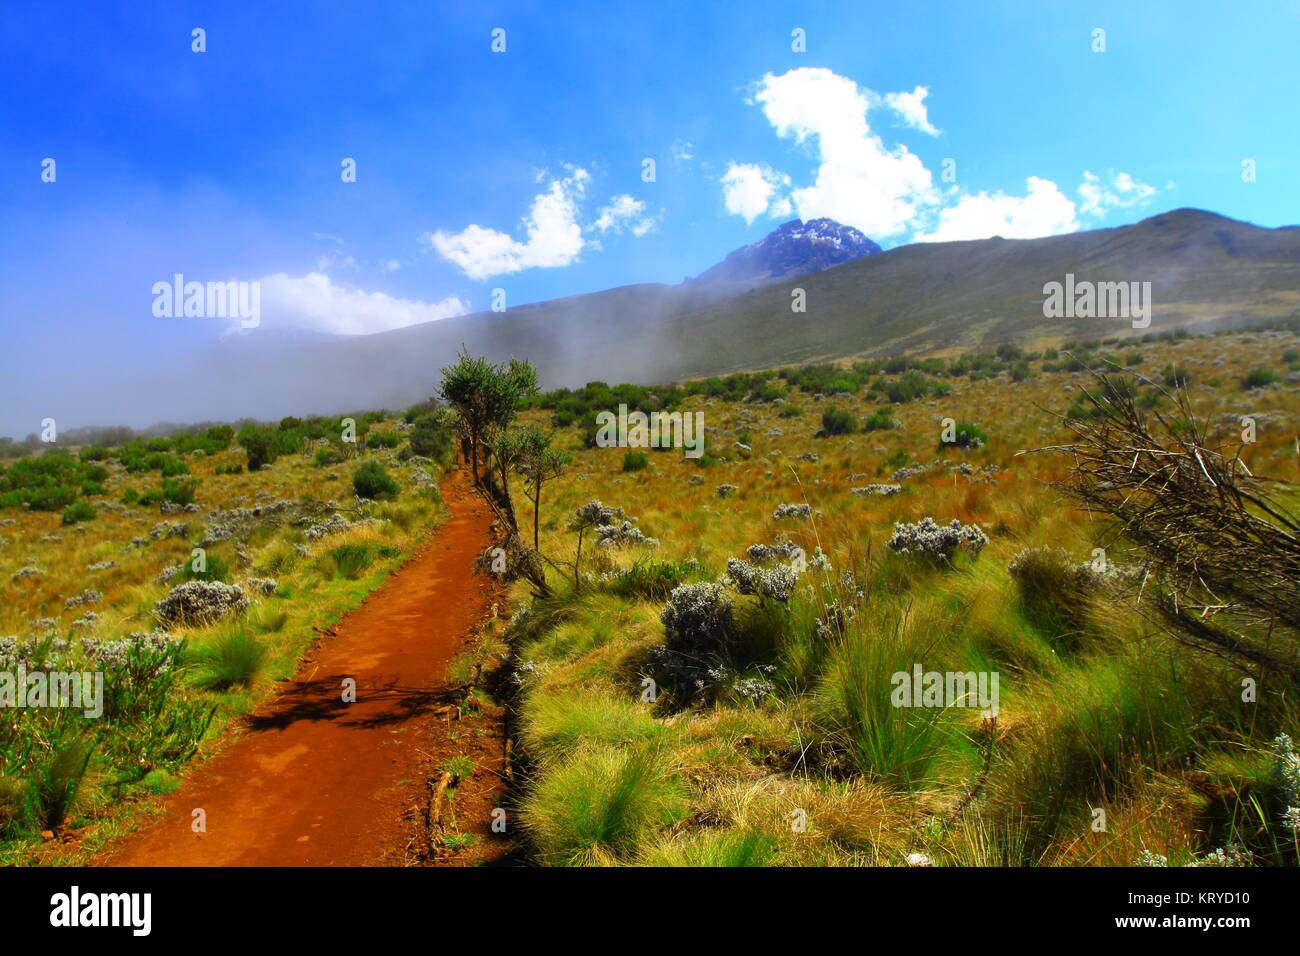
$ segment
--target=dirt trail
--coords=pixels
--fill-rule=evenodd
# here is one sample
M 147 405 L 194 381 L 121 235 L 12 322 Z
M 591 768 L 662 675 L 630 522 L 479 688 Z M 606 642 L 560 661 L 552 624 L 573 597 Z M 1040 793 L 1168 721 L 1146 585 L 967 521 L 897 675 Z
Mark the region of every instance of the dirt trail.
M 98 863 L 116 866 L 321 866 L 401 864 L 412 835 L 412 808 L 423 801 L 430 735 L 445 734 L 430 713 L 442 702 L 437 690 L 445 681 L 445 665 L 487 613 L 493 595 L 491 584 L 473 575 L 473 559 L 487 542 L 491 513 L 473 493 L 464 470 L 455 470 L 442 486 L 452 517 L 433 532 L 421 551 L 333 629 L 307 657 L 295 678 L 245 722 L 247 730 L 217 755 L 192 769 L 178 790 L 166 798 L 162 816 L 107 850 Z M 192 811 L 199 807 L 206 812 L 206 833 L 192 833 Z M 343 679 L 356 679 L 356 703 L 342 703 Z

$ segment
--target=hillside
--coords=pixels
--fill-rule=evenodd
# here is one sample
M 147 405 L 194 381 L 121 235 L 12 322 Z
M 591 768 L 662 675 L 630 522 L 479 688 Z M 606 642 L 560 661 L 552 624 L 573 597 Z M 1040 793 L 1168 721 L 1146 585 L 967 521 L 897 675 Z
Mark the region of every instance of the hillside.
M 798 219 L 784 224 L 759 241 L 734 250 L 721 262 L 689 281 L 694 282 L 723 282 L 746 283 L 753 286 L 782 278 L 789 279 L 821 271 L 843 263 L 882 252 L 881 247 L 858 230 L 826 218 L 818 218 L 805 223 Z
M 727 297 L 705 284 L 630 286 L 512 309 L 502 314 L 483 313 L 295 350 L 291 356 L 240 349 L 241 379 L 275 376 L 277 394 L 289 409 L 400 406 L 427 395 L 437 370 L 463 345 L 498 361 L 514 354 L 532 358 L 546 386 L 575 385 L 597 377 L 610 381 L 652 382 L 855 354 L 982 347 L 1056 337 L 1132 334 L 1125 321 L 1047 320 L 1042 316 L 1043 284 L 1071 274 L 1094 281 L 1151 281 L 1156 309 L 1150 332 L 1287 317 L 1300 307 L 1300 228 L 1263 229 L 1205 212 L 1181 209 L 1128 226 L 1032 240 L 989 240 L 910 245 Z M 807 314 L 791 315 L 791 289 L 806 289 Z M 231 347 L 257 344 L 251 341 L 232 341 Z
M 513 355 L 531 358 L 545 387 L 580 385 L 592 379 L 651 383 L 860 354 L 990 347 L 998 344 L 1137 334 L 1125 320 L 1047 320 L 1042 315 L 1043 285 L 1072 273 L 1080 280 L 1151 282 L 1155 311 L 1149 332 L 1229 326 L 1293 315 L 1300 306 L 1300 227 L 1264 229 L 1199 210 L 1176 210 L 1128 226 L 1032 240 L 989 240 L 907 245 L 792 279 L 785 278 L 737 293 L 733 283 L 642 284 L 424 324 L 374 335 L 347 337 L 249 335 L 231 337 L 187 359 L 142 371 L 106 370 L 100 422 L 261 418 L 409 405 L 430 395 L 438 372 L 463 347 L 497 361 Z M 805 289 L 807 313 L 791 313 L 791 292 Z M 147 389 L 123 388 L 129 376 Z M 166 409 L 157 407 L 158 395 L 169 396 Z

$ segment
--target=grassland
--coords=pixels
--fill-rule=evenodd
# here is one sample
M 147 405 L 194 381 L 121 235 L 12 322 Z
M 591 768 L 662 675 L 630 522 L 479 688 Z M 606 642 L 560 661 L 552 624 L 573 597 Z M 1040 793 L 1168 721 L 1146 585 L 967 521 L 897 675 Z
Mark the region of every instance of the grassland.
M 0 463 L 0 489 L 8 489 L 8 508 L 0 508 L 0 635 L 13 635 L 0 645 L 6 671 L 20 660 L 29 668 L 106 672 L 105 712 L 96 720 L 71 710 L 7 710 L 0 719 L 0 863 L 83 861 L 153 808 L 152 795 L 173 791 L 187 761 L 220 745 L 231 721 L 258 706 L 319 636 L 398 568 L 445 513 L 437 487 L 449 442 L 441 442 L 441 461 L 412 454 L 411 439 L 430 438 L 431 425 L 417 408 L 406 419 L 359 415 L 355 442 L 346 440 L 338 422 L 286 420 L 276 425 L 214 433 L 128 442 L 116 447 L 53 447 L 43 454 Z M 247 604 L 219 617 L 160 621 L 159 603 L 187 580 L 240 589 Z M 24 469 L 48 457 L 55 479 L 21 479 Z
M 1300 710 L 1290 685 L 1265 679 L 1247 701 L 1240 670 L 1176 643 L 1135 607 L 1131 589 L 1070 585 L 1072 569 L 1103 557 L 1116 570 L 1141 561 L 1104 523 L 1070 507 L 1053 485 L 1071 466 L 1057 453 L 1022 453 L 1063 439 L 1060 419 L 1093 381 L 1083 366 L 1108 358 L 1156 381 L 1188 381 L 1196 410 L 1222 434 L 1235 434 L 1250 415 L 1258 433 L 1240 452 L 1252 471 L 1291 483 L 1276 492 L 1289 507 L 1297 505 L 1297 335 L 1280 330 L 1073 347 L 1085 363 L 1055 352 L 966 360 L 958 376 L 896 362 L 890 371 L 841 363 L 844 394 L 815 392 L 834 373 L 770 375 L 671 393 L 677 408 L 705 412 L 710 452 L 694 462 L 677 451 L 649 452 L 646 467 L 625 467 L 625 449 L 589 447 L 583 394 L 550 395 L 527 419 L 561 426 L 557 440 L 575 459 L 567 473 L 549 486 L 539 534 L 555 595 L 543 601 L 516 582 L 517 610 L 507 635 L 517 684 L 518 747 L 525 784 L 519 807 L 532 856 L 545 865 L 1133 865 L 1138 862 L 1296 864 L 1296 834 L 1278 823 L 1287 801 L 1278 783 L 1274 739 L 1300 731 Z M 716 654 L 696 663 L 664 652 L 673 640 L 661 616 L 675 586 L 718 581 L 731 618 Z M 930 709 L 890 707 L 891 674 L 924 670 L 998 673 L 1001 700 L 995 720 L 966 705 Z M 928 517 L 982 528 L 988 545 L 937 563 L 887 547 L 895 524 Z M 754 544 L 800 547 L 808 563 L 789 595 L 738 586 L 726 566 Z M 624 510 L 653 542 L 587 547 L 576 570 L 574 514 L 593 499 Z M 945 418 L 986 438 L 965 447 L 940 442 Z M 838 419 L 828 409 L 849 414 L 851 432 L 818 436 Z M 810 505 L 808 518 L 774 518 L 783 504 Z M 897 483 L 897 494 L 853 494 L 852 488 Z M 652 407 L 663 398 L 624 389 L 622 396 Z M 909 373 L 923 388 L 899 387 Z

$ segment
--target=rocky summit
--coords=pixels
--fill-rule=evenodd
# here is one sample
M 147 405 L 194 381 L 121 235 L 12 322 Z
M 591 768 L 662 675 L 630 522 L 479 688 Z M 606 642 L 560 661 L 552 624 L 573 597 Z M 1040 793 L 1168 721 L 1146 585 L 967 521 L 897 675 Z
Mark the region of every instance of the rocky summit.
M 797 219 L 782 225 L 757 242 L 734 250 L 721 262 L 695 277 L 691 282 L 760 282 L 782 278 L 787 279 L 823 270 L 839 264 L 881 252 L 881 247 L 860 231 L 827 218 L 819 218 L 805 222 Z

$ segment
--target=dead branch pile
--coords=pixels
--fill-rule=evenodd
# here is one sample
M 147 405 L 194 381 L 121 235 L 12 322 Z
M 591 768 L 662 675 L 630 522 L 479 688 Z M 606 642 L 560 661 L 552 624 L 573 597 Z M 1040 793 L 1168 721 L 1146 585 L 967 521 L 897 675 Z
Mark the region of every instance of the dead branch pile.
M 1209 425 L 1196 420 L 1185 388 L 1172 391 L 1146 381 L 1173 404 L 1169 412 L 1139 410 L 1131 381 L 1096 371 L 1097 391 L 1083 390 L 1090 416 L 1063 418 L 1074 440 L 1051 449 L 1072 456 L 1074 470 L 1059 486 L 1087 510 L 1114 518 L 1120 534 L 1146 554 L 1146 572 L 1141 581 L 1143 599 L 1176 638 L 1245 666 L 1252 664 L 1300 678 L 1300 524 L 1269 492 L 1270 480 L 1252 474 L 1240 457 L 1241 445 L 1211 438 Z

